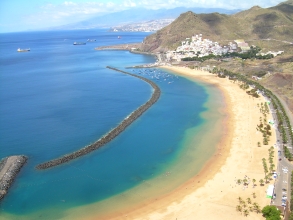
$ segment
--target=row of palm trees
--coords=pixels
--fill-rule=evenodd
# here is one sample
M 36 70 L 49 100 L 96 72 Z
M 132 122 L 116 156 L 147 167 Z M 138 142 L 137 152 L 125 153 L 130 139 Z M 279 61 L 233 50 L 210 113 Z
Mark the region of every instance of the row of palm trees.
M 215 68 L 211 71 L 216 74 L 221 75 L 221 78 L 227 77 L 231 80 L 240 82 L 240 87 L 244 90 L 248 89 L 250 85 L 251 86 L 270 100 L 273 106 L 276 111 L 278 119 L 278 128 L 282 136 L 283 143 L 287 143 L 288 141 L 285 129 L 283 128 L 288 127 L 287 133 L 288 131 L 293 146 L 293 141 L 292 128 L 289 121 L 288 117 L 285 111 L 278 98 L 269 90 L 265 88 L 257 82 L 248 79 L 243 75 L 234 73 L 225 69 L 219 69 Z M 239 203 L 236 207 L 236 210 L 240 212 L 245 216 L 248 216 L 250 212 L 256 211 L 257 213 L 261 213 L 260 206 L 256 203 L 252 203 L 254 204 L 249 206 L 251 203 L 251 199 L 247 197 L 247 206 L 245 201 L 240 197 L 238 197 Z M 273 162 L 274 154 L 274 149 L 272 146 L 269 150 L 269 158 L 268 160 L 270 165 L 268 170 L 267 162 L 265 158 L 262 159 L 265 175 L 265 180 L 267 184 L 272 177 L 272 173 L 276 167 Z M 269 112 L 269 108 L 266 102 L 263 106 L 262 102 L 260 110 L 264 115 L 264 120 L 260 119 L 261 125 L 262 122 L 267 123 L 266 116 Z M 261 127 L 265 139 L 267 134 L 268 136 L 268 131 L 270 131 L 270 125 Z M 246 183 L 246 178 L 243 180 L 237 180 L 238 184 L 240 184 L 243 182 L 244 186 Z M 264 179 L 259 179 L 260 185 L 264 185 Z M 265 133 L 264 135 L 264 129 L 262 128 L 266 128 Z M 258 146 L 260 147 L 260 142 L 258 142 Z M 291 182 L 292 186 L 293 189 L 293 182 Z M 291 199 L 293 196 L 293 191 L 292 193 Z M 254 180 L 254 186 L 256 181 Z M 293 215 L 291 219 L 293 220 Z M 293 204 L 293 201 L 290 202 Z M 251 95 L 251 91 L 249 94 Z M 293 209 L 293 207 L 290 208 Z
M 269 113 L 268 107 L 266 103 L 261 103 L 260 111 L 263 115 L 264 118 L 260 117 L 260 124 L 258 125 L 257 126 L 256 130 L 262 132 L 263 136 L 263 143 L 264 145 L 268 145 L 269 140 L 269 136 L 273 135 L 272 134 L 271 130 L 271 126 L 267 123 L 267 113 Z
M 279 123 L 278 124 L 278 129 L 281 134 L 282 139 L 283 143 L 288 143 L 286 142 L 290 141 L 293 146 L 293 135 L 292 126 L 286 113 L 285 110 L 280 101 L 272 92 L 261 85 L 257 82 L 249 79 L 245 76 L 241 74 L 237 73 L 234 73 L 228 70 L 224 69 L 221 69 L 215 68 L 209 72 L 212 72 L 210 73 L 221 75 L 221 77 L 228 77 L 230 80 L 242 82 L 241 83 L 243 89 L 247 88 L 247 84 L 251 86 L 255 89 L 260 92 L 271 101 L 273 107 L 276 112 L 278 119 Z M 287 139 L 289 135 L 290 139 L 290 140 Z

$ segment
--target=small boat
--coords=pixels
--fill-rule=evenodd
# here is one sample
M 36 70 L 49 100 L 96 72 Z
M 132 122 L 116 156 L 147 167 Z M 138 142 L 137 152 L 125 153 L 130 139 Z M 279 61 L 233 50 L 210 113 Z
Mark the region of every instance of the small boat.
M 74 42 L 73 45 L 86 45 L 86 43 L 84 42 Z
M 95 42 L 97 40 L 95 39 L 89 39 L 86 41 L 91 42 Z
M 29 52 L 31 50 L 29 49 L 22 49 L 18 48 L 17 51 L 18 52 Z
M 121 36 L 118 36 L 118 39 L 121 39 Z

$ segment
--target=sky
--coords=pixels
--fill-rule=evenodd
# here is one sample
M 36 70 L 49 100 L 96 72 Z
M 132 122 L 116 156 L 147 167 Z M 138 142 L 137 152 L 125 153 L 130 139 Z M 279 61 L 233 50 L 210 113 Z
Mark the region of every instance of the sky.
M 277 4 L 285 0 L 247 0 L 243 1 L 237 0 L 161 0 L 71 0 L 67 1 L 61 0 L 0 0 L 0 33 L 25 31 L 32 30 L 45 29 L 49 27 L 59 26 L 84 20 L 94 17 L 106 14 L 138 7 L 143 8 L 154 9 L 182 7 L 214 8 L 237 9 L 247 9 L 255 5 L 265 8 L 277 5 Z

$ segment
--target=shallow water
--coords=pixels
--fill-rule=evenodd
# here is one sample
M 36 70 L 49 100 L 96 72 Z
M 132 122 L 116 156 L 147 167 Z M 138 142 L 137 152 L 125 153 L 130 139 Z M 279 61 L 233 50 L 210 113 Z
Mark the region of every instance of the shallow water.
M 1 203 L 1 215 L 10 219 L 26 218 L 33 219 L 71 218 L 67 211 L 76 209 L 87 210 L 91 205 L 95 205 L 96 209 L 93 214 L 99 213 L 99 208 L 111 205 L 111 209 L 116 210 L 111 199 L 124 195 L 132 199 L 120 201 L 130 206 L 153 196 L 173 189 L 196 174 L 205 162 L 214 153 L 216 141 L 220 138 L 219 128 L 213 126 L 222 116 L 217 110 L 222 98 L 215 89 L 189 80 L 159 69 L 126 69 L 126 71 L 142 75 L 156 82 L 162 93 L 158 102 L 114 140 L 95 152 L 64 165 L 40 172 L 34 168 L 37 164 L 76 150 L 98 139 L 151 97 L 152 89 L 148 84 L 138 79 L 107 69 L 107 65 L 123 69 L 129 66 L 153 62 L 155 58 L 150 56 L 134 54 L 127 51 L 94 51 L 95 46 L 137 42 L 141 42 L 147 33 L 119 33 L 122 38 L 118 40 L 116 33 L 109 33 L 103 30 L 89 31 L 68 31 L 1 34 L 0 49 L 4 55 L 0 59 L 0 157 L 23 153 L 29 157 L 29 161 L 23 169 L 5 198 Z M 73 41 L 83 41 L 94 38 L 98 41 L 81 46 L 72 46 Z M 203 139 L 206 130 L 214 127 L 215 131 L 212 139 Z M 16 53 L 18 47 L 32 49 L 26 53 Z M 162 190 L 158 190 L 156 186 L 166 184 L 167 180 L 170 184 Z M 163 178 L 165 172 L 172 172 L 170 179 Z M 139 190 L 147 192 L 135 197 Z M 122 205 L 115 202 L 117 209 Z M 219 104 L 211 101 L 219 99 Z M 177 172 L 182 169 L 187 172 Z

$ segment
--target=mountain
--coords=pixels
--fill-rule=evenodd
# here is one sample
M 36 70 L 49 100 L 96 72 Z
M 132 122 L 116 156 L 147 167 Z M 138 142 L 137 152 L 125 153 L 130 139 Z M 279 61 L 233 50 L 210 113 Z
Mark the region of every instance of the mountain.
M 293 0 L 290 0 L 273 7 L 267 8 L 262 8 L 258 6 L 255 6 L 247 10 L 230 15 L 217 13 L 201 14 L 195 14 L 192 10 L 182 14 L 173 22 L 164 28 L 149 36 L 145 39 L 141 49 L 144 51 L 164 51 L 174 49 L 184 40 L 196 34 L 202 34 L 204 38 L 206 38 L 223 43 L 228 41 L 232 41 L 236 39 L 256 40 L 259 39 L 277 39 L 281 41 L 288 41 L 293 42 Z
M 123 25 L 128 24 L 146 21 L 162 19 L 173 19 L 177 18 L 180 14 L 189 10 L 198 13 L 205 13 L 218 12 L 226 14 L 231 14 L 241 11 L 239 10 L 229 10 L 218 8 L 192 8 L 179 7 L 171 9 L 162 9 L 154 10 L 141 8 L 131 9 L 119 12 L 111 13 L 106 15 L 93 17 L 94 18 L 89 19 L 79 22 L 61 26 L 49 28 L 52 30 L 65 29 L 79 29 L 102 28 L 109 28 L 113 26 Z

